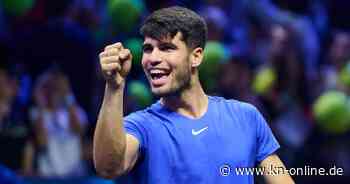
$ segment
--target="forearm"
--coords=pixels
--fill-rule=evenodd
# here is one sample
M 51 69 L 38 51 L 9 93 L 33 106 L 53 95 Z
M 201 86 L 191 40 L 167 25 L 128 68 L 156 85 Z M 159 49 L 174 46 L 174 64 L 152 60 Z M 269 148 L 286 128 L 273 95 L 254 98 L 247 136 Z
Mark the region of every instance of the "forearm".
M 104 98 L 102 106 L 100 110 L 95 131 L 93 153 L 94 151 L 94 162 L 97 172 L 101 175 L 105 177 L 109 177 L 118 175 L 122 173 L 124 169 L 124 157 L 126 146 L 126 137 L 123 126 L 123 98 L 124 84 L 117 89 L 115 89 L 107 84 L 106 86 Z

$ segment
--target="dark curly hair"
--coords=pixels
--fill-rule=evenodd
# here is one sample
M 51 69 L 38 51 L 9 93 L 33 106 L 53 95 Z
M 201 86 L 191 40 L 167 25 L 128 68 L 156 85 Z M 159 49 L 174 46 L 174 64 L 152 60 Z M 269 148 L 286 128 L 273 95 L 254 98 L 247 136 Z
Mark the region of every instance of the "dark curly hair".
M 186 43 L 187 47 L 193 49 L 199 47 L 204 48 L 206 43 L 207 37 L 207 27 L 206 23 L 203 18 L 191 10 L 186 8 L 177 6 L 172 6 L 174 7 L 165 8 L 155 11 L 150 15 L 146 19 L 143 24 L 140 30 L 141 35 L 153 38 L 159 40 L 168 38 L 170 36 L 172 39 L 179 31 L 182 35 L 182 40 Z

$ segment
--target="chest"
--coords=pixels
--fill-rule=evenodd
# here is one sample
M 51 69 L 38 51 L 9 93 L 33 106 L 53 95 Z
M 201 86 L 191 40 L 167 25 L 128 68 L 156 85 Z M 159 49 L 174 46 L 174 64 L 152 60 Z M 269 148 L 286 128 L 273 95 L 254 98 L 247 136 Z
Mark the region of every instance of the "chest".
M 172 171 L 192 173 L 194 175 L 203 175 L 203 173 L 210 175 L 217 173 L 222 165 L 228 165 L 231 167 L 246 167 L 254 165 L 255 155 L 255 137 L 254 130 L 245 126 L 245 122 L 241 122 L 241 118 L 236 118 L 229 116 L 219 116 L 219 115 L 205 121 L 195 122 L 169 122 L 161 124 L 155 130 L 159 133 L 154 132 L 151 137 L 150 142 L 151 146 L 150 151 L 150 155 L 155 157 L 154 161 L 162 165 L 166 164 Z

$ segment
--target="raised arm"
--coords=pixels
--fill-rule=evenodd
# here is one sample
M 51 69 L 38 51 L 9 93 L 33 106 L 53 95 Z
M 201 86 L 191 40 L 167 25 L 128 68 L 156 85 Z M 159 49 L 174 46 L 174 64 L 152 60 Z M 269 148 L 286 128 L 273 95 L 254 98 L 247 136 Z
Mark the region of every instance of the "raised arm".
M 112 45 L 107 46 L 104 51 L 100 55 L 100 63 L 103 75 L 106 80 L 106 84 L 103 102 L 102 106 L 100 110 L 94 135 L 93 150 L 94 163 L 97 173 L 103 177 L 108 178 L 114 178 L 119 176 L 131 169 L 137 160 L 139 143 L 136 138 L 125 133 L 123 126 L 123 97 L 124 93 L 125 79 L 130 70 L 131 66 L 132 55 L 128 49 L 124 49 L 121 43 L 117 43 Z

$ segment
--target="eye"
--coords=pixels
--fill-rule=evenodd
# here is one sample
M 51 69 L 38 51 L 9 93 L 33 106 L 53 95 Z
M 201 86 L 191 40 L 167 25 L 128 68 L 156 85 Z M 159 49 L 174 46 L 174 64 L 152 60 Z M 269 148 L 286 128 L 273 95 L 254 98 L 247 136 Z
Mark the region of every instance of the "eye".
M 151 45 L 143 45 L 143 48 L 142 49 L 144 53 L 148 53 L 152 52 L 153 48 Z

